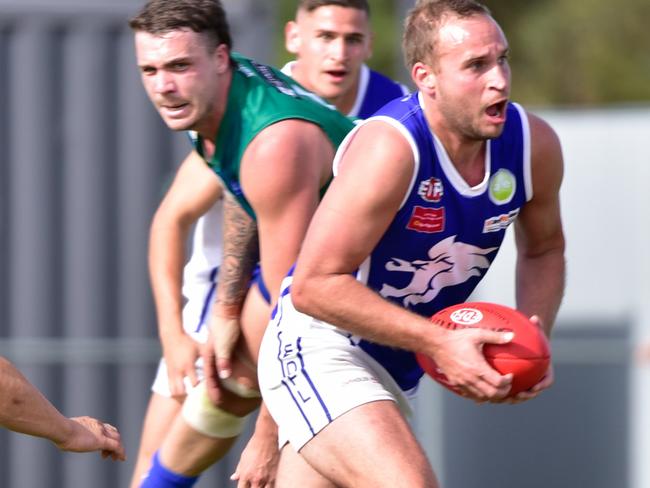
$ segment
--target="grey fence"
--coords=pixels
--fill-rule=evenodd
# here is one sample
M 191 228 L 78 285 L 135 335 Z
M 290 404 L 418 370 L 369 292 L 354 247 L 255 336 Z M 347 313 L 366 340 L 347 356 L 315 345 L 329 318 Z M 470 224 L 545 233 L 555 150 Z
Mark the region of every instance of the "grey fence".
M 146 99 L 135 65 L 132 35 L 125 22 L 141 2 L 122 4 L 83 2 L 32 3 L 28 2 L 0 4 L 0 89 L 3 97 L 0 113 L 0 276 L 0 354 L 7 356 L 67 415 L 93 415 L 119 425 L 131 460 L 121 465 L 101 461 L 97 455 L 66 455 L 42 441 L 1 431 L 0 436 L 0 487 L 35 487 L 127 486 L 137 449 L 141 423 L 159 351 L 146 267 L 146 243 L 149 222 L 175 167 L 190 148 L 183 136 L 170 134 Z M 269 9 L 249 2 L 226 2 L 235 32 L 252 20 L 259 36 L 269 38 Z M 237 41 L 237 48 L 268 61 L 270 54 L 268 44 L 256 45 L 251 35 Z M 227 460 L 203 481 L 208 486 L 230 474 L 233 462 Z

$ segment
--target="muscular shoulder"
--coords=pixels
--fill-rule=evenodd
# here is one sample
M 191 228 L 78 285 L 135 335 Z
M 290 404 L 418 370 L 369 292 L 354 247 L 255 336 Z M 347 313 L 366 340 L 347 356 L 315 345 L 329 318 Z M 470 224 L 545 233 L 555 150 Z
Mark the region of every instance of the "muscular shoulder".
M 283 193 L 299 191 L 304 187 L 319 189 L 331 175 L 331 166 L 334 150 L 330 141 L 321 128 L 310 122 L 297 119 L 289 119 L 275 123 L 261 131 L 251 142 L 243 155 L 241 170 L 241 181 L 244 192 L 252 201 L 267 195 L 271 197 Z
M 323 158 L 317 157 L 320 152 L 331 156 L 335 152 L 332 144 L 322 128 L 311 122 L 299 119 L 287 119 L 275 123 L 262 130 L 251 142 L 244 153 L 243 164 L 264 171 L 262 167 L 271 168 L 276 171 L 282 168 L 288 169 L 297 163 L 301 166 L 322 164 Z
M 383 195 L 380 201 L 391 206 L 396 202 L 401 201 L 412 177 L 414 169 L 414 155 L 412 147 L 402 131 L 396 126 L 383 119 L 370 119 L 357 128 L 346 143 L 339 150 L 336 157 L 337 169 L 337 178 L 351 181 L 350 187 L 356 187 L 356 191 L 360 193 L 368 192 L 368 201 L 373 199 L 373 193 Z
M 302 119 L 290 118 L 288 119 L 279 121 L 270 125 L 264 129 L 253 139 L 246 152 L 259 152 L 274 151 L 279 148 L 284 148 L 285 151 L 295 148 L 299 148 L 305 145 L 325 143 L 331 146 L 323 130 L 317 124 Z M 292 147 L 287 147 L 288 143 Z
M 383 117 L 379 118 L 373 118 L 363 122 L 340 150 L 341 153 L 348 152 L 350 147 L 360 154 L 366 153 L 369 158 L 358 158 L 359 160 L 368 164 L 375 164 L 371 161 L 382 160 L 396 161 L 398 165 L 411 158 L 412 152 L 409 141 L 405 136 L 405 132 L 400 128 L 399 124 L 391 119 Z
M 532 113 L 527 112 L 530 126 L 533 156 L 539 155 L 540 156 L 551 155 L 555 152 L 560 151 L 560 141 L 554 129 L 542 118 Z

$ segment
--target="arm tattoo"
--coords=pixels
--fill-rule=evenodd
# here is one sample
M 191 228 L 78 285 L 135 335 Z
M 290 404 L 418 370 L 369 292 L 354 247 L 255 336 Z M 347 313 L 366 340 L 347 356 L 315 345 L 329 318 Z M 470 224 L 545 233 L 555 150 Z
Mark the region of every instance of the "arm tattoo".
M 257 227 L 256 223 L 240 205 L 232 194 L 225 192 L 224 201 L 223 260 L 219 270 L 216 298 L 216 303 L 228 307 L 236 306 L 240 309 L 248 290 L 254 267 L 259 259 L 259 251 Z

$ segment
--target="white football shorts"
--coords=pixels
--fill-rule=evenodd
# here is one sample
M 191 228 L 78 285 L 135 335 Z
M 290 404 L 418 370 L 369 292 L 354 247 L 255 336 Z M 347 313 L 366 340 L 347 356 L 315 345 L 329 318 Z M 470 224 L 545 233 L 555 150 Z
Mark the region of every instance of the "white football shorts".
M 355 407 L 378 400 L 390 400 L 396 402 L 407 419 L 412 413 L 410 402 L 414 390 L 403 392 L 384 367 L 357 345 L 352 335 L 333 326 L 296 311 L 292 304 L 290 295 L 283 291 L 277 308 L 264 336 L 258 360 L 258 375 L 260 387 L 264 401 L 279 428 L 279 444 L 281 448 L 287 441 L 297 451 L 333 420 Z M 282 287 L 291 281 L 288 277 Z
M 214 299 L 214 292 L 215 284 L 207 282 L 186 284 L 183 289 L 185 295 L 190 297 L 183 308 L 182 315 L 184 331 L 194 340 L 200 343 L 205 343 L 208 338 L 208 320 L 211 305 Z M 163 357 L 161 358 L 151 390 L 156 393 L 167 397 L 171 397 L 166 363 Z M 199 357 L 196 362 L 196 370 L 198 379 L 202 380 L 204 376 L 202 358 Z M 188 378 L 185 378 L 185 385 L 187 392 L 191 388 L 191 384 Z

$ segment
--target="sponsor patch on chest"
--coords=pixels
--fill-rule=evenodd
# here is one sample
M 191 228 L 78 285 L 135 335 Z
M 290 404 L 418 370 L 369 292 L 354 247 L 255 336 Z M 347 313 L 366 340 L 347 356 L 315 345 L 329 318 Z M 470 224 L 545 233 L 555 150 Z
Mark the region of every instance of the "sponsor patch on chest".
M 514 209 L 507 213 L 506 213 L 486 219 L 484 222 L 483 233 L 497 232 L 506 229 L 516 218 L 519 212 L 519 209 Z
M 436 233 L 444 231 L 445 227 L 445 208 L 431 208 L 418 206 L 414 206 L 411 216 L 407 225 L 407 229 L 423 233 Z
M 513 173 L 507 169 L 503 168 L 498 170 L 495 174 L 491 176 L 489 183 L 489 196 L 491 201 L 496 205 L 503 205 L 509 203 L 515 195 L 516 189 L 516 179 Z
M 432 177 L 426 180 L 420 182 L 418 189 L 418 193 L 422 199 L 428 202 L 436 203 L 440 201 L 444 193 L 442 181 L 440 179 Z

